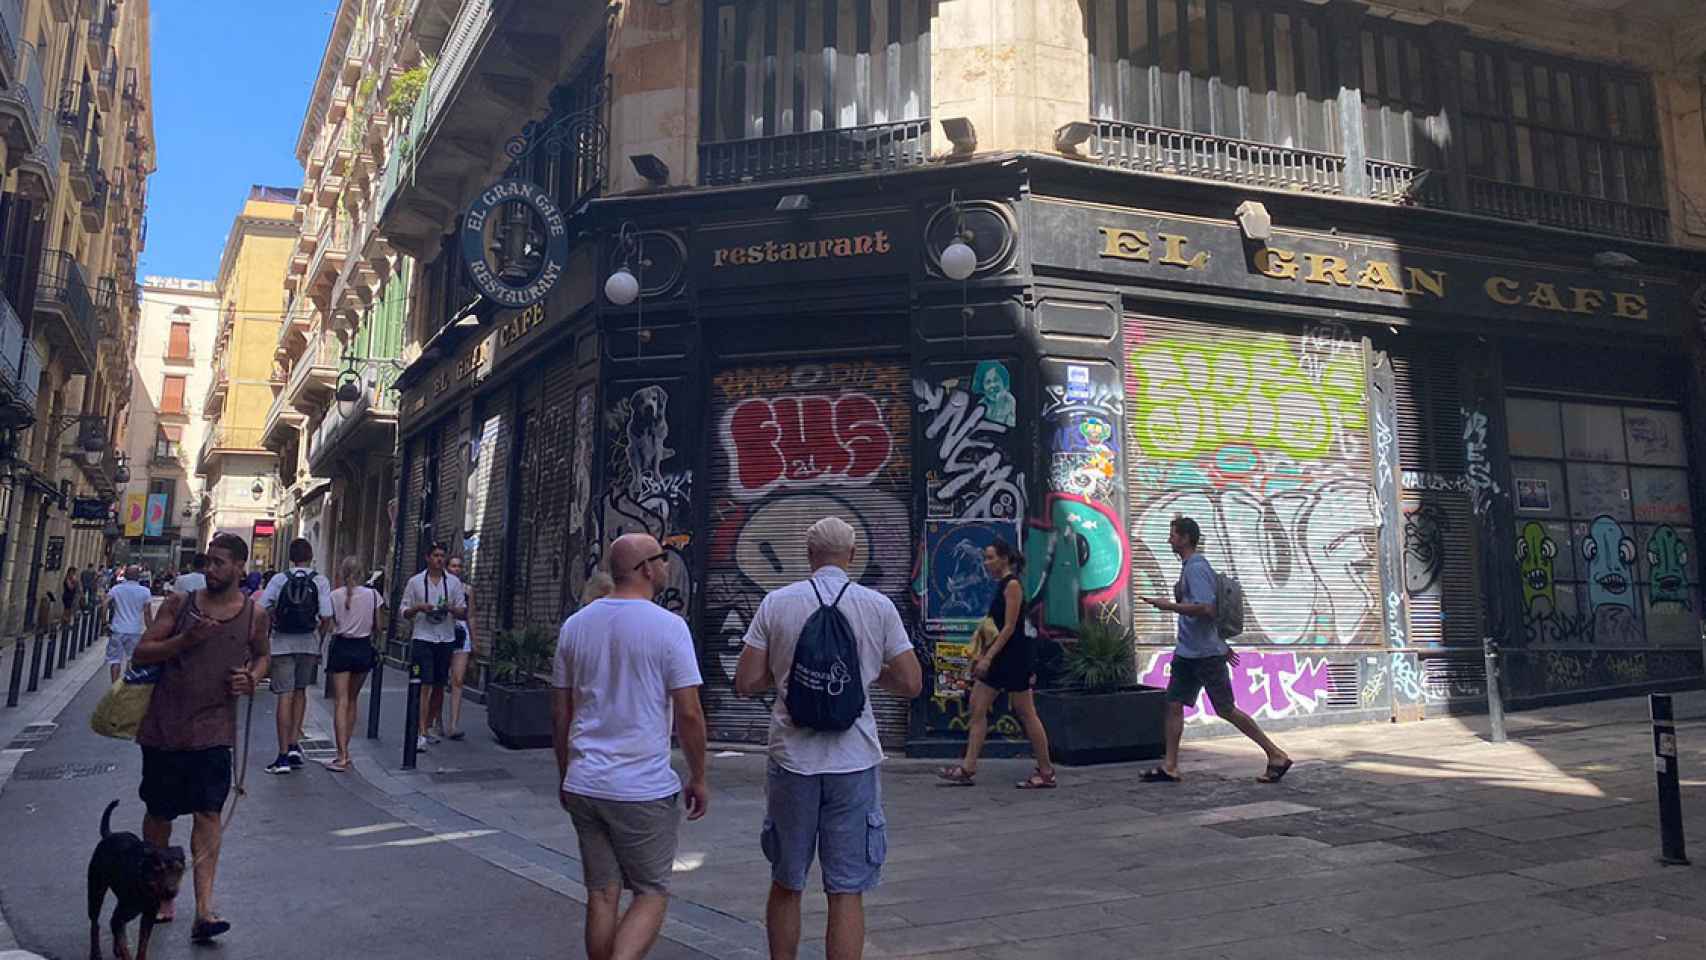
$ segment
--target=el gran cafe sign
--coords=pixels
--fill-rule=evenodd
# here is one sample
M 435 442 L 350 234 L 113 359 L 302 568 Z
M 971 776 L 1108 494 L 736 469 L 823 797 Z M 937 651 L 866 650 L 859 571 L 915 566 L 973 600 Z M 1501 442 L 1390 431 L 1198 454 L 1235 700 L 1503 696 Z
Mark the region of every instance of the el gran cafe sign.
M 1615 276 L 1509 260 L 1483 259 L 1332 237 L 1277 232 L 1266 244 L 1247 244 L 1235 225 L 1209 220 L 1191 220 L 1042 201 L 1036 260 L 1085 271 L 1137 275 L 1159 281 L 1227 287 L 1284 295 L 1326 298 L 1363 306 L 1421 310 L 1503 319 L 1519 316 L 1623 325 L 1680 318 L 1681 292 L 1677 283 L 1660 278 Z

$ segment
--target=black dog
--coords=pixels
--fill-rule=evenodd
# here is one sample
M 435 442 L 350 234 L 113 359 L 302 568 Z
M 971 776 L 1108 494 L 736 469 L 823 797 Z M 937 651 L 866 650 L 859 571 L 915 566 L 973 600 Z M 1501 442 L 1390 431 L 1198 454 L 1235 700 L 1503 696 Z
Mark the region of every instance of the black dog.
M 183 847 L 171 846 L 163 849 L 150 844 L 131 832 L 110 832 L 110 816 L 120 801 L 114 800 L 106 809 L 101 822 L 101 839 L 92 856 L 88 870 L 88 906 L 91 929 L 90 960 L 101 960 L 100 937 L 100 917 L 107 890 L 111 889 L 117 897 L 117 904 L 110 920 L 115 956 L 119 960 L 132 960 L 125 936 L 125 929 L 129 922 L 140 915 L 141 923 L 136 960 L 146 960 L 151 933 L 161 906 L 175 899 L 186 868 L 186 859 Z

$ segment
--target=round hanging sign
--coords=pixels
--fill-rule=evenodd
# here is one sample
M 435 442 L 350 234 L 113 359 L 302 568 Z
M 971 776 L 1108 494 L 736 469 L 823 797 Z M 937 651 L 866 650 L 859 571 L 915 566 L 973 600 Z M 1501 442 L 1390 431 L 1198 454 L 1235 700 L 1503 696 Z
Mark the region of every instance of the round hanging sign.
M 474 284 L 483 296 L 504 308 L 517 309 L 528 307 L 545 299 L 561 277 L 566 267 L 569 246 L 565 218 L 553 200 L 537 184 L 517 179 L 507 179 L 491 185 L 478 195 L 467 211 L 461 235 L 462 252 Z M 512 202 L 524 203 L 544 226 L 544 244 L 538 267 L 518 283 L 494 270 L 487 259 L 486 226 L 490 217 L 503 206 Z

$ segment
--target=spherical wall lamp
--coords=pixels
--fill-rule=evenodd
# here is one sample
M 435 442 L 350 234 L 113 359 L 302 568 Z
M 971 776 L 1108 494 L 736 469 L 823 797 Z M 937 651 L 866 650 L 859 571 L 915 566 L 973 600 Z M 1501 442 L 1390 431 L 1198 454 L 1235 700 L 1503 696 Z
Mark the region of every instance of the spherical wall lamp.
M 618 306 L 626 306 L 632 304 L 639 298 L 640 290 L 638 280 L 627 265 L 623 264 L 610 275 L 605 284 L 605 293 L 608 300 Z
M 977 254 L 963 237 L 958 237 L 941 251 L 940 264 L 944 275 L 951 280 L 964 281 L 971 277 L 977 266 Z

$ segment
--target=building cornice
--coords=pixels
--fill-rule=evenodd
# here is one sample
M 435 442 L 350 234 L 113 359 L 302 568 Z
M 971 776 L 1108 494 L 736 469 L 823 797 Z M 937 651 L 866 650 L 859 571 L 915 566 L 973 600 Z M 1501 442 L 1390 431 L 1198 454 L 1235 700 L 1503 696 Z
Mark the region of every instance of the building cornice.
M 350 42 L 361 0 L 341 0 L 334 16 L 331 28 L 299 132 L 295 155 L 299 162 L 305 167 L 318 130 L 322 123 L 336 78 L 343 52 Z

